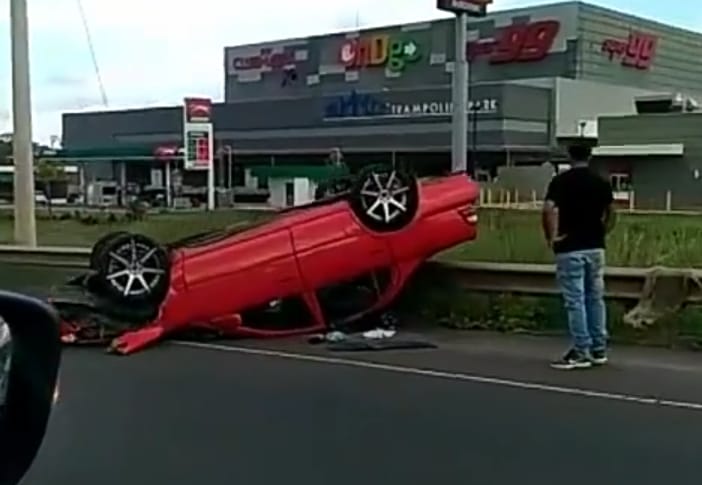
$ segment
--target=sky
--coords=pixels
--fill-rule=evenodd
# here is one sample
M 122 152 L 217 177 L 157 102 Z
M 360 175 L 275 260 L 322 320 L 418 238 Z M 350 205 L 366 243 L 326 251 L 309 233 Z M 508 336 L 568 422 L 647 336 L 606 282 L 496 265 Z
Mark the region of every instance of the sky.
M 425 20 L 444 16 L 435 9 L 436 0 L 269 0 L 261 3 L 241 0 L 82 0 L 107 98 L 104 105 L 80 12 L 80 0 L 29 0 L 29 18 L 34 139 L 46 143 L 61 131 L 61 112 L 180 104 L 185 96 L 208 96 L 220 101 L 223 96 L 223 47 L 228 46 L 325 33 L 332 31 Z M 641 0 L 593 0 L 592 3 L 702 32 L 702 11 L 698 0 L 676 0 L 670 4 Z M 9 14 L 11 0 L 0 0 L 0 133 L 12 131 L 11 110 L 11 61 Z M 491 11 L 553 2 L 527 0 L 494 0 Z

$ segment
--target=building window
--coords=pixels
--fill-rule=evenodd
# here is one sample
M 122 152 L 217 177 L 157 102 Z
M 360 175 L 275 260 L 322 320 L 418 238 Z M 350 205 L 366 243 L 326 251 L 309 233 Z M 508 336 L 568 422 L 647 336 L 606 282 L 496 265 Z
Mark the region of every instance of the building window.
M 476 181 L 484 183 L 488 183 L 492 182 L 492 178 L 491 174 L 489 170 L 481 169 L 477 169 L 476 172 Z
M 633 188 L 630 174 L 623 172 L 610 173 L 610 181 L 613 191 L 614 199 L 618 201 L 627 201 L 630 199 Z

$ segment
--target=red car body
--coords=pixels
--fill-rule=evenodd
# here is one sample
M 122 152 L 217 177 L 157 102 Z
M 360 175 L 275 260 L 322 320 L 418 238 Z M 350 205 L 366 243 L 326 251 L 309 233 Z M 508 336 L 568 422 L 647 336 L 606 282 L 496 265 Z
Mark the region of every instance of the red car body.
M 319 299 L 319 290 L 380 269 L 386 270 L 387 280 L 372 305 L 343 319 L 348 322 L 385 307 L 394 300 L 412 274 L 423 261 L 441 251 L 476 237 L 477 214 L 475 205 L 480 191 L 477 184 L 464 174 L 420 181 L 418 185 L 419 201 L 417 212 L 411 222 L 401 229 L 391 232 L 373 232 L 360 222 L 345 199 L 285 211 L 270 221 L 226 238 L 200 245 L 177 247 L 170 250 L 170 286 L 155 319 L 141 328 L 124 333 L 113 340 L 111 348 L 118 353 L 131 353 L 170 334 L 187 329 L 209 329 L 228 337 L 280 337 L 324 331 L 329 323 Z M 291 322 L 283 328 L 262 326 L 246 320 L 247 310 L 285 299 L 295 295 L 305 305 L 305 321 Z

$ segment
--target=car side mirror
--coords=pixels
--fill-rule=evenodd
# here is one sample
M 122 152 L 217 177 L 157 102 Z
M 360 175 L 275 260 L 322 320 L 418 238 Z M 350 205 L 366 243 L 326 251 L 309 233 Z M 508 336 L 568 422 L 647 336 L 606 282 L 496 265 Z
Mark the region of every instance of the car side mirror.
M 58 316 L 50 306 L 36 299 L 17 294 L 0 291 L 0 485 L 16 485 L 29 469 L 37 454 L 44 437 L 54 400 L 61 350 Z

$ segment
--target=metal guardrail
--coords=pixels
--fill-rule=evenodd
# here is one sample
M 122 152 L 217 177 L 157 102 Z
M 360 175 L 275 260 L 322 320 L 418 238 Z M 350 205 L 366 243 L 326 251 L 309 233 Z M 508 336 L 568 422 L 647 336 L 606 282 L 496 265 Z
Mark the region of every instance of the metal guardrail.
M 698 216 L 702 215 L 702 209 L 690 209 L 686 210 L 680 209 L 632 209 L 624 207 L 617 207 L 617 213 L 637 216 Z M 480 202 L 480 208 L 488 210 L 492 210 L 510 212 L 522 212 L 527 213 L 532 212 L 536 213 L 542 211 L 543 201 L 535 202 L 494 203 Z
M 444 279 L 448 278 L 465 290 L 540 295 L 558 295 L 555 277 L 555 266 L 546 264 L 526 264 L 479 262 L 449 262 L 433 260 L 426 263 L 421 271 L 426 277 Z M 674 268 L 660 268 L 610 267 L 605 271 L 606 285 L 606 296 L 611 299 L 638 300 L 644 292 L 646 283 L 653 271 L 677 279 L 686 286 L 687 302 L 702 303 L 702 284 L 686 285 L 689 280 L 702 281 L 702 269 Z M 50 247 L 30 248 L 19 246 L 0 246 L 0 263 L 28 266 L 74 269 L 85 269 L 89 267 L 89 257 L 91 252 L 90 248 Z
M 428 278 L 448 279 L 468 291 L 496 292 L 535 295 L 559 295 L 555 275 L 555 266 L 546 264 L 525 264 L 482 262 L 449 262 L 433 260 L 425 264 L 421 271 Z M 605 271 L 606 288 L 606 298 L 618 300 L 639 300 L 646 292 L 646 285 L 652 276 L 665 277 L 667 288 L 676 291 L 683 291 L 686 296 L 685 301 L 689 303 L 702 303 L 702 287 L 699 283 L 688 284 L 692 281 L 702 281 L 702 270 L 686 268 L 664 268 L 608 267 Z
M 89 260 L 91 249 L 87 248 L 57 247 L 48 247 L 30 248 L 23 246 L 0 246 L 0 263 L 13 264 L 24 266 L 53 267 L 71 269 L 85 269 L 89 267 Z

